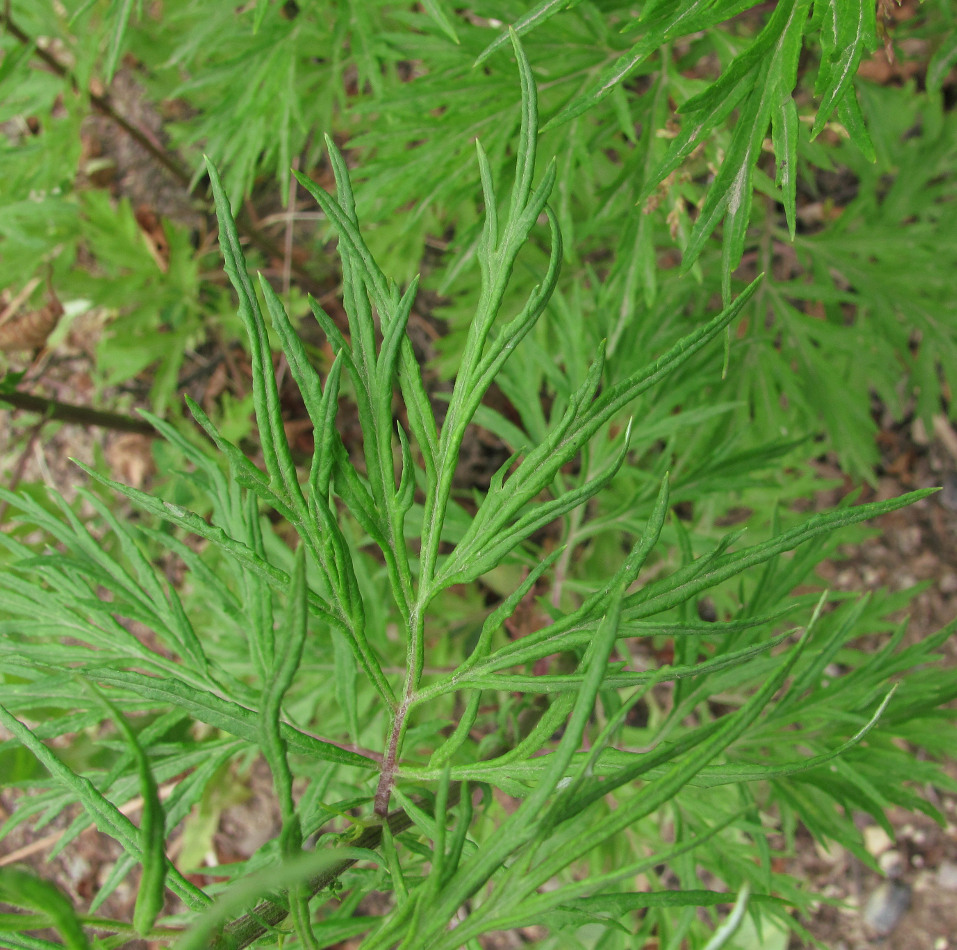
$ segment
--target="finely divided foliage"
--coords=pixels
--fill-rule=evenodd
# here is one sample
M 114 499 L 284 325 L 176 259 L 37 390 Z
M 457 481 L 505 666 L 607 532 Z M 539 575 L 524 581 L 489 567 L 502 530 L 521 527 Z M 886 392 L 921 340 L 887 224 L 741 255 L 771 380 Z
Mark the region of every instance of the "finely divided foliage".
M 742 116 L 686 246 L 689 265 L 725 215 L 724 310 L 619 372 L 610 372 L 604 344 L 561 370 L 548 360 L 553 397 L 545 410 L 535 389 L 520 406 L 518 424 L 482 405 L 492 383 L 521 394 L 524 358 L 541 366 L 538 321 L 572 337 L 569 301 L 556 295 L 566 251 L 552 198 L 566 171 L 539 159 L 538 90 L 522 45 L 564 8 L 592 5 L 546 1 L 518 20 L 509 45 L 517 62 L 522 109 L 510 178 L 476 141 L 484 220 L 473 247 L 480 278 L 447 403 L 430 394 L 407 331 L 419 282 L 401 288 L 387 277 L 365 240 L 346 160 L 327 137 L 335 194 L 298 175 L 338 238 L 346 326 L 310 301 L 334 357 L 323 375 L 270 282 L 251 280 L 228 194 L 213 162 L 208 163 L 225 261 L 251 354 L 260 458 L 252 459 L 192 400 L 188 404 L 209 442 L 148 416 L 186 465 L 167 498 L 122 485 L 88 467 L 87 522 L 68 501 L 0 491 L 20 517 L 17 532 L 1 533 L 0 640 L 4 667 L 0 724 L 42 765 L 0 835 L 29 820 L 40 828 L 75 803 L 84 806 L 57 846 L 63 848 L 92 823 L 124 852 L 83 916 L 53 886 L 19 870 L 0 870 L 0 898 L 20 910 L 0 917 L 0 942 L 14 948 L 61 946 L 32 932 L 52 926 L 67 947 L 116 947 L 137 935 L 182 948 L 300 945 L 317 949 L 359 936 L 363 948 L 477 949 L 485 932 L 543 923 L 557 946 L 726 946 L 748 913 L 759 934 L 803 929 L 797 914 L 813 897 L 776 865 L 798 822 L 867 859 L 850 816 L 856 809 L 882 822 L 894 803 L 936 814 L 905 780 L 947 782 L 939 770 L 903 751 L 957 689 L 930 665 L 949 630 L 904 648 L 902 628 L 883 619 L 901 605 L 887 595 L 840 604 L 823 595 L 794 595 L 826 552 L 833 532 L 921 499 L 929 492 L 817 514 L 746 544 L 740 534 L 693 540 L 672 511 L 676 492 L 721 491 L 719 467 L 670 473 L 665 452 L 640 473 L 651 446 L 709 415 L 671 413 L 714 382 L 726 330 L 765 291 L 758 277 L 732 299 L 730 275 L 744 245 L 757 158 L 770 125 L 789 226 L 794 224 L 795 68 L 805 30 L 819 29 L 825 56 L 818 84 L 824 116 L 836 109 L 866 148 L 850 77 L 873 32 L 864 4 L 781 2 L 757 37 L 708 88 L 686 103 L 687 125 L 640 185 L 648 193 L 737 105 Z M 234 772 L 261 756 L 271 772 L 282 829 L 225 882 L 201 885 L 168 846 Z M 664 44 L 722 21 L 748 4 L 659 2 L 642 6 L 639 41 L 551 121 L 571 121 L 618 90 L 633 70 Z M 499 428 L 514 451 L 481 494 L 463 498 L 452 485 L 471 423 Z M 313 426 L 314 452 L 303 466 L 286 438 L 270 340 L 277 339 Z M 613 538 L 611 566 L 563 589 L 571 553 L 590 537 Z M 494 594 L 466 633 L 448 628 L 448 600 L 481 582 Z M 101 904 L 138 865 L 140 895 L 130 922 L 104 918 Z M 102 754 L 73 752 L 47 740 L 95 730 Z M 347 399 L 358 413 L 361 446 L 344 443 L 337 414 Z M 461 39 L 448 3 L 422 4 L 444 36 Z M 133 5 L 119 2 L 108 64 L 114 67 Z M 851 646 L 860 635 L 891 630 L 887 643 L 870 655 Z M 696 605 L 707 592 L 721 606 L 718 621 L 700 620 Z M 754 460 L 718 447 L 732 479 Z M 609 512 L 599 506 L 618 483 L 624 503 Z M 111 507 L 119 496 L 138 514 L 124 520 Z M 377 890 L 391 893 L 387 907 L 363 900 Z M 141 798 L 138 823 L 122 807 Z M 542 259 L 522 255 L 542 241 Z
M 71 266 L 81 248 L 99 262 L 78 291 L 83 301 L 123 313 L 124 331 L 105 335 L 97 347 L 98 367 L 107 385 L 123 383 L 153 363 L 152 409 L 162 417 L 178 400 L 176 384 L 185 352 L 217 326 L 236 328 L 230 299 L 194 252 L 187 227 L 165 223 L 171 258 L 165 278 L 141 238 L 132 201 L 113 207 L 104 190 L 66 187 L 81 156 L 79 129 L 91 103 L 81 94 L 97 64 L 143 90 L 149 102 L 183 104 L 178 119 L 165 124 L 177 154 L 160 151 L 176 180 L 196 198 L 205 152 L 214 158 L 234 208 L 265 180 L 279 180 L 283 196 L 297 203 L 289 165 L 312 169 L 321 161 L 324 131 L 344 135 L 357 159 L 353 174 L 369 246 L 382 269 L 408 286 L 428 247 L 443 246 L 443 268 L 427 275 L 445 296 L 441 367 L 451 376 L 460 361 L 478 288 L 473 266 L 483 232 L 480 174 L 471 143 L 481 139 L 494 180 L 504 185 L 511 174 L 519 125 L 505 23 L 523 36 L 542 101 L 541 162 L 557 159 L 553 206 L 564 236 L 563 263 L 552 304 L 576 297 L 572 311 L 594 315 L 575 337 L 558 339 L 550 321 L 530 332 L 530 347 L 546 343 L 570 365 L 608 340 L 607 359 L 646 361 L 648 344 L 663 352 L 686 333 L 680 316 L 704 311 L 714 290 L 727 302 L 760 271 L 778 276 L 753 297 L 734 343 L 748 367 L 723 393 L 740 408 L 724 420 L 730 433 L 748 417 L 758 445 L 824 428 L 844 467 L 857 479 L 869 479 L 877 458 L 868 394 L 873 387 L 899 420 L 909 411 L 896 383 L 904 375 L 925 426 L 957 379 L 957 316 L 947 277 L 957 265 L 957 238 L 943 209 L 950 200 L 957 120 L 942 88 L 957 54 L 957 29 L 948 0 L 925 0 L 905 21 L 893 20 L 891 0 L 789 0 L 771 5 L 737 0 L 576 1 L 484 0 L 464 8 L 440 1 L 404 6 L 387 1 L 290 3 L 168 0 L 159 8 L 120 0 L 50 4 L 13 0 L 1 14 L 0 124 L 22 127 L 28 115 L 42 131 L 19 134 L 21 161 L 6 159 L 0 182 L 0 286 L 14 285 L 42 259 L 52 263 L 56 284 L 76 279 Z M 909 44 L 928 58 L 925 87 L 878 85 L 856 78 L 857 67 L 883 43 L 890 51 L 899 40 L 902 75 L 911 71 Z M 851 193 L 813 215 L 822 181 L 836 166 L 847 171 Z M 508 289 L 506 310 L 524 300 L 536 269 L 520 265 Z M 311 292 L 331 277 L 322 254 L 298 275 Z M 528 243 L 547 258 L 551 241 L 540 231 Z M 231 426 L 244 426 L 247 406 L 234 406 Z M 679 259 L 694 280 L 675 280 Z M 152 345 L 160 327 L 170 346 Z M 253 240 L 272 257 L 277 246 Z

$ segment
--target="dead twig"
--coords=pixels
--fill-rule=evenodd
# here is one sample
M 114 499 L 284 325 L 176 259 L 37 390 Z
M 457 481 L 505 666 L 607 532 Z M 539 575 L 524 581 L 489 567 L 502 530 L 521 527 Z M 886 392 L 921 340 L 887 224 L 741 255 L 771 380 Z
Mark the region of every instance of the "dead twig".
M 40 413 L 44 416 L 44 421 L 55 420 L 85 426 L 97 426 L 115 431 L 130 432 L 154 437 L 157 433 L 148 422 L 129 416 L 31 395 L 17 391 L 0 393 L 0 404 L 4 403 L 18 410 Z

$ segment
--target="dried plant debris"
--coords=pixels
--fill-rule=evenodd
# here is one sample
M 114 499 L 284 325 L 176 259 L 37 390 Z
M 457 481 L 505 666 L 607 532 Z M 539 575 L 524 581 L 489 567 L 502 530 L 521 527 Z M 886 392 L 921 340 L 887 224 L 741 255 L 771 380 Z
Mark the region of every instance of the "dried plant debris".
M 40 281 L 34 277 L 20 292 L 11 295 L 9 290 L 0 291 L 0 351 L 11 352 L 33 351 L 42 348 L 64 312 L 62 304 L 51 287 L 47 288 L 47 304 L 37 308 L 30 308 L 24 305 Z

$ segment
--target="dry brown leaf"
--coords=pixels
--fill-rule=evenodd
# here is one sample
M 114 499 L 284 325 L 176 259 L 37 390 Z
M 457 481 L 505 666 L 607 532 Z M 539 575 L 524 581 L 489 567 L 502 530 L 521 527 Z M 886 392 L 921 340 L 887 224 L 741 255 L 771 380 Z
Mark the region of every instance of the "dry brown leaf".
M 42 348 L 64 312 L 61 303 L 51 290 L 49 302 L 45 306 L 35 310 L 25 310 L 17 314 L 11 306 L 5 309 L 6 318 L 0 322 L 0 351 L 9 352 L 26 351 Z
M 113 475 L 117 480 L 134 488 L 142 488 L 146 480 L 155 470 L 151 447 L 153 439 L 144 435 L 131 433 L 119 435 L 112 439 L 106 449 L 105 454 Z

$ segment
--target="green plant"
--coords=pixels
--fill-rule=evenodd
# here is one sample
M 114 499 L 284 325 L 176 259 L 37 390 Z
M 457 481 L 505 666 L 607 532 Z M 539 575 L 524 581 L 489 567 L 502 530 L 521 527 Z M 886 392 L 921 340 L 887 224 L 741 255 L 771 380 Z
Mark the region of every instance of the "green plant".
M 747 910 L 757 928 L 803 929 L 794 915 L 812 896 L 771 862 L 797 819 L 868 860 L 850 815 L 862 809 L 881 821 L 892 802 L 937 814 L 909 782 L 950 783 L 937 767 L 902 750 L 901 739 L 929 747 L 926 726 L 957 693 L 952 678 L 929 667 L 949 630 L 902 648 L 903 627 L 885 619 L 901 602 L 887 595 L 838 603 L 821 594 L 793 595 L 811 577 L 833 531 L 926 497 L 929 492 L 817 514 L 747 546 L 738 531 L 714 541 L 672 519 L 667 453 L 686 424 L 679 413 L 659 419 L 644 406 L 677 406 L 720 379 L 722 335 L 759 291 L 760 280 L 642 369 L 609 378 L 600 347 L 579 377 L 556 372 L 548 411 L 528 406 L 511 436 L 522 441 L 482 494 L 456 498 L 451 485 L 469 423 L 490 416 L 482 397 L 520 353 L 535 361 L 532 332 L 557 284 L 563 244 L 549 198 L 557 177 L 553 162 L 536 179 L 537 95 L 529 63 L 513 35 L 522 89 L 521 125 L 510 197 L 501 202 L 485 151 L 477 145 L 485 216 L 477 253 L 482 282 L 447 407 L 432 405 L 406 331 L 418 281 L 401 291 L 380 269 L 363 239 L 346 162 L 327 138 L 336 196 L 300 176 L 338 236 L 348 334 L 314 301 L 313 311 L 336 355 L 322 381 L 280 300 L 266 280 L 250 281 L 224 185 L 210 164 L 226 270 L 237 293 L 253 365 L 262 468 L 227 439 L 194 401 L 189 408 L 217 449 L 199 448 L 166 421 L 148 417 L 192 465 L 180 476 L 211 514 L 86 473 L 150 517 L 120 520 L 106 494 L 80 492 L 101 531 L 56 496 L 57 511 L 3 489 L 0 496 L 19 512 L 20 535 L 0 534 L 7 568 L 0 577 L 4 666 L 0 722 L 50 773 L 21 782 L 32 790 L 6 828 L 35 817 L 42 824 L 76 800 L 85 807 L 66 840 L 93 821 L 126 851 L 85 917 L 22 872 L 0 875 L 4 900 L 32 912 L 0 919 L 2 940 L 11 947 L 50 946 L 29 931 L 53 925 L 70 946 L 118 946 L 135 933 L 182 947 L 247 946 L 259 938 L 317 948 L 363 934 L 363 947 L 472 948 L 487 931 L 547 921 L 552 946 L 635 947 L 654 934 L 661 945 L 725 946 Z M 235 872 L 236 882 L 200 889 L 166 858 L 164 844 L 226 763 L 261 754 L 269 764 L 282 816 L 282 833 Z M 297 470 L 285 435 L 267 333 L 266 312 L 298 386 L 316 437 L 307 473 Z M 443 599 L 493 576 L 504 591 L 465 635 L 446 630 Z M 521 304 L 502 312 L 525 249 L 544 216 L 550 255 Z M 105 767 L 70 766 L 43 741 L 112 722 L 99 736 Z M 144 869 L 133 925 L 95 916 L 104 898 L 138 863 Z M 567 557 L 587 536 L 595 513 L 595 542 L 618 546 L 607 568 L 570 582 Z M 350 456 L 335 425 L 340 401 L 348 392 L 361 420 L 361 457 Z M 600 509 L 617 478 L 640 465 L 647 475 L 625 480 L 627 513 Z M 187 569 L 182 585 L 164 582 L 152 559 L 159 550 Z M 304 842 L 349 812 L 353 828 L 305 849 Z M 363 897 L 386 889 L 393 899 L 385 915 L 363 914 Z M 892 632 L 876 654 L 854 647 L 861 633 Z M 707 590 L 719 606 L 717 622 L 699 620 L 696 603 Z M 145 804 L 138 828 L 118 808 L 137 793 Z M 673 643 L 673 662 L 649 664 L 651 645 Z M 164 887 L 185 909 L 163 920 Z M 749 458 L 753 469 L 782 457 L 774 447 Z M 728 453 L 695 476 L 718 478 Z M 504 635 L 522 607 L 532 620 Z M 162 802 L 156 787 L 172 780 L 175 789 Z
M 323 132 L 334 132 L 358 157 L 356 191 L 370 248 L 385 271 L 405 282 L 421 269 L 424 247 L 440 244 L 444 260 L 423 284 L 445 296 L 440 310 L 449 325 L 438 364 L 450 375 L 461 359 L 475 291 L 473 262 L 482 228 L 478 178 L 469 143 L 481 137 L 496 181 L 508 183 L 518 131 L 503 24 L 513 24 L 525 41 L 547 121 L 539 144 L 543 159 L 558 158 L 554 205 L 566 242 L 557 293 L 589 315 L 587 355 L 605 338 L 609 365 L 616 374 L 650 347 L 663 352 L 686 334 L 688 318 L 747 285 L 759 269 L 768 275 L 730 347 L 745 350 L 748 371 L 726 384 L 721 400 L 743 404 L 723 419 L 719 443 L 752 419 L 752 445 L 824 431 L 850 475 L 871 480 L 877 457 L 869 402 L 872 387 L 900 420 L 916 408 L 926 425 L 954 384 L 954 298 L 948 279 L 957 259 L 948 209 L 954 172 L 954 112 L 946 108 L 957 32 L 951 3 L 927 0 L 906 21 L 892 22 L 886 5 L 863 0 L 805 0 L 769 5 L 734 0 L 630 3 L 488 0 L 454 11 L 440 0 L 406 8 L 380 1 L 360 3 L 166 0 L 161 6 L 102 0 L 54 5 L 13 0 L 3 15 L 0 121 L 15 130 L 0 179 L 0 284 L 6 286 L 52 262 L 56 285 L 69 287 L 73 305 L 102 306 L 120 323 L 99 344 L 100 381 L 116 384 L 161 352 L 150 400 L 161 416 L 175 390 L 184 348 L 232 331 L 220 286 L 202 276 L 203 244 L 194 255 L 178 231 L 178 266 L 168 281 L 145 255 L 129 253 L 139 238 L 127 213 L 110 220 L 102 196 L 93 197 L 75 182 L 82 122 L 104 109 L 161 162 L 198 203 L 204 152 L 217 162 L 233 205 L 290 203 L 289 167 L 320 168 Z M 91 78 L 113 79 L 124 59 L 154 113 L 178 102 L 160 147 L 117 103 L 89 91 Z M 857 76 L 857 67 L 884 44 L 905 60 L 919 47 L 915 83 L 896 93 Z M 313 263 L 293 270 L 300 287 L 320 296 L 322 244 L 331 234 L 299 224 L 295 247 Z M 821 180 L 837 167 L 852 180 L 852 200 L 830 196 Z M 520 267 L 508 296 L 514 306 L 535 280 L 536 266 Z M 288 258 L 268 228 L 253 239 L 268 259 Z M 93 252 L 95 279 L 77 276 L 75 262 Z M 829 219 L 816 221 L 806 213 L 822 192 Z M 532 332 L 539 344 L 558 345 L 548 323 Z M 569 364 L 582 354 L 563 349 L 555 355 Z M 834 381 L 850 375 L 854 385 L 837 390 Z

